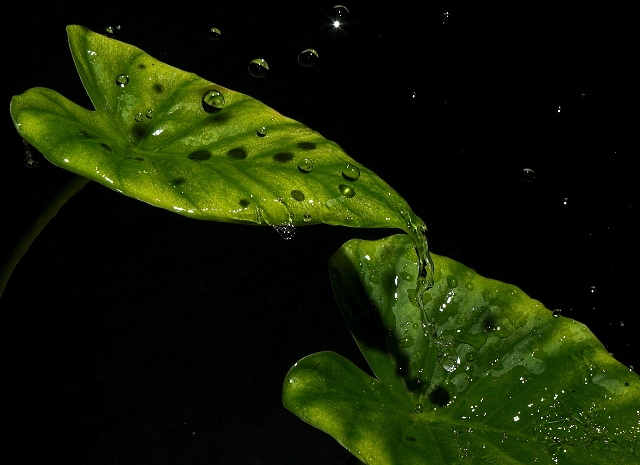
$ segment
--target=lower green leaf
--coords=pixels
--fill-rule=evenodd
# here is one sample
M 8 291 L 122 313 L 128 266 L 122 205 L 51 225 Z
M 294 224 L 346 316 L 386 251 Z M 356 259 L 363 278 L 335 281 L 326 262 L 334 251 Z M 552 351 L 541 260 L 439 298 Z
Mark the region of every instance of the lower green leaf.
M 328 433 L 366 464 L 547 463 L 551 464 L 640 463 L 640 381 L 638 375 L 615 360 L 587 327 L 576 321 L 556 315 L 512 285 L 485 278 L 460 263 L 434 254 L 435 285 L 416 301 L 417 258 L 409 237 L 397 235 L 378 241 L 349 240 L 330 260 L 332 283 L 341 310 L 354 337 L 375 374 L 373 378 L 336 353 L 324 352 L 304 357 L 288 372 L 283 389 L 283 404 L 302 419 Z

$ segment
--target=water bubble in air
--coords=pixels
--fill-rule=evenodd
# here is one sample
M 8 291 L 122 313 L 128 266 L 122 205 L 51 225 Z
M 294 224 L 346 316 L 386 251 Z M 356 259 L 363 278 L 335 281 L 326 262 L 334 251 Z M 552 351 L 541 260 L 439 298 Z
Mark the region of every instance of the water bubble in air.
M 213 41 L 217 41 L 219 40 L 221 36 L 221 32 L 219 28 L 215 27 L 211 27 L 208 33 L 208 37 Z
M 535 172 L 530 168 L 524 168 L 523 170 L 522 168 L 521 176 L 523 181 L 528 183 L 532 182 L 535 178 Z
M 262 78 L 266 76 L 269 70 L 268 64 L 263 58 L 258 58 L 251 61 L 248 66 L 249 73 L 254 77 L 258 78 Z
M 306 67 L 310 67 L 314 65 L 318 61 L 319 56 L 316 50 L 308 48 L 302 51 L 298 56 L 298 62 L 301 66 Z
M 205 93 L 202 99 L 202 105 L 204 110 L 209 113 L 219 112 L 225 105 L 225 100 L 224 96 L 219 90 L 213 89 Z
M 124 74 L 121 74 L 116 77 L 116 84 L 121 87 L 125 87 L 129 82 L 129 78 L 128 75 Z
M 346 6 L 342 5 L 336 5 L 332 8 L 332 12 L 331 16 L 333 21 L 333 27 L 339 27 L 345 23 L 346 19 L 349 14 L 349 11 Z

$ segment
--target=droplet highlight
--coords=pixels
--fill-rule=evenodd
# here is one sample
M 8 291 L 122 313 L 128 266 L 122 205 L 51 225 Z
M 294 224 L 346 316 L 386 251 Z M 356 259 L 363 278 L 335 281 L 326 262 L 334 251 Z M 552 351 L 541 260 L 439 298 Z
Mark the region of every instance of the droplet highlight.
M 267 62 L 262 58 L 258 58 L 251 61 L 248 66 L 249 73 L 256 78 L 262 78 L 267 75 L 269 70 L 269 66 Z
M 299 170 L 300 171 L 304 173 L 308 173 L 312 171 L 313 167 L 313 163 L 311 159 L 307 158 L 303 158 L 297 165 Z
M 218 41 L 221 37 L 221 32 L 219 28 L 215 27 L 211 27 L 208 32 L 208 36 L 210 40 L 214 41 Z
M 121 74 L 116 77 L 116 84 L 120 87 L 124 87 L 129 83 L 129 79 L 128 75 L 125 74 Z
M 209 113 L 214 113 L 220 111 L 224 107 L 225 103 L 225 99 L 223 94 L 219 90 L 213 89 L 205 93 L 202 99 L 202 105 L 204 110 Z
M 354 181 L 358 179 L 360 176 L 360 171 L 356 166 L 351 164 L 347 164 L 345 168 L 342 170 L 342 174 L 344 178 L 350 181 Z
M 310 67 L 315 65 L 319 58 L 319 56 L 316 50 L 310 48 L 306 49 L 299 53 L 298 58 L 298 62 L 301 66 L 306 67 Z

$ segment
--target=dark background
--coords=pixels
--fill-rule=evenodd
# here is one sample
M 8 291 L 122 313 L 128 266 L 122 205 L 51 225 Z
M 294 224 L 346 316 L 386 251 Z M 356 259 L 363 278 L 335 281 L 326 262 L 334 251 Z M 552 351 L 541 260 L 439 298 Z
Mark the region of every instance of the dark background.
M 347 2 L 348 22 L 338 30 L 331 27 L 332 1 L 271 1 L 145 2 L 16 2 L 2 34 L 3 146 L 0 167 L 3 208 L 0 260 L 8 254 L 47 201 L 71 176 L 32 150 L 37 169 L 24 167 L 25 148 L 9 117 L 10 98 L 34 86 L 48 87 L 91 109 L 67 45 L 65 25 L 78 23 L 98 32 L 120 25 L 119 39 L 137 46 L 162 61 L 249 95 L 320 132 L 392 185 L 428 224 L 431 251 L 462 261 L 482 275 L 517 285 L 548 308 L 587 324 L 613 355 L 625 365 L 640 365 L 640 344 L 633 316 L 637 313 L 638 242 L 632 228 L 637 222 L 638 93 L 637 30 L 630 11 L 611 3 L 604 9 L 593 3 L 573 9 L 539 3 L 509 4 L 508 8 L 435 2 L 417 7 L 415 2 Z M 287 370 L 304 355 L 331 349 L 366 367 L 333 299 L 326 261 L 347 239 L 381 237 L 397 232 L 318 226 L 299 228 L 293 240 L 285 241 L 272 229 L 191 220 L 123 196 L 91 182 L 62 208 L 22 258 L 1 299 L 5 399 L 3 449 L 8 456 L 66 464 L 345 464 L 350 454 L 329 436 L 305 424 L 281 406 L 281 389 Z M 248 75 L 247 62 L 260 56 L 270 64 L 269 75 L 260 80 Z M 320 59 L 311 69 L 298 66 L 296 55 L 308 46 L 317 49 Z M 221 29 L 223 37 L 215 43 L 206 36 L 212 25 Z M 522 169 L 534 169 L 535 180 L 524 182 Z M 451 13 L 449 24 L 443 24 L 443 12 Z

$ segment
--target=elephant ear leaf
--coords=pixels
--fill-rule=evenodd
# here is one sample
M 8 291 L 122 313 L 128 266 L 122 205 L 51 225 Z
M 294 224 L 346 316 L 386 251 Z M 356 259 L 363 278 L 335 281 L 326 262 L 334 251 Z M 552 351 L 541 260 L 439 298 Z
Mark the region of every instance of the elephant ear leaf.
M 416 298 L 415 253 L 406 235 L 395 235 L 379 241 L 349 240 L 330 260 L 332 285 L 341 311 L 374 376 L 369 375 L 335 352 L 322 352 L 303 358 L 288 372 L 283 389 L 284 406 L 310 424 L 330 434 L 365 464 L 387 465 L 489 463 L 512 464 L 579 464 L 640 463 L 640 378 L 613 358 L 588 328 L 575 320 L 557 316 L 515 286 L 482 277 L 457 261 L 433 254 L 435 269 L 435 285 L 422 296 L 422 308 Z
M 96 111 L 83 109 L 50 89 L 33 88 L 11 100 L 11 116 L 20 135 L 53 163 L 124 194 L 183 215 L 206 220 L 277 225 L 305 225 L 321 223 L 358 227 L 383 227 L 403 229 L 416 237 L 423 225 L 398 193 L 371 171 L 351 158 L 335 143 L 297 121 L 286 117 L 250 96 L 237 92 L 161 62 L 136 47 L 91 31 L 82 26 L 72 25 L 66 28 L 74 62 Z

